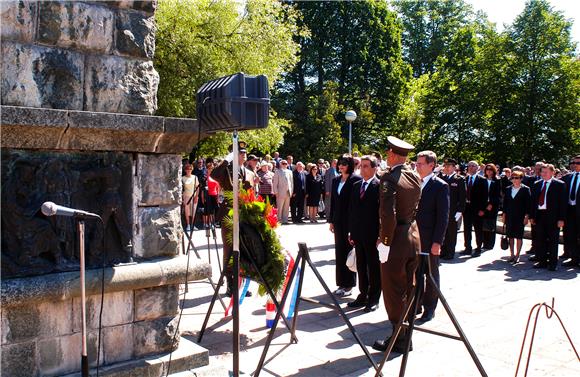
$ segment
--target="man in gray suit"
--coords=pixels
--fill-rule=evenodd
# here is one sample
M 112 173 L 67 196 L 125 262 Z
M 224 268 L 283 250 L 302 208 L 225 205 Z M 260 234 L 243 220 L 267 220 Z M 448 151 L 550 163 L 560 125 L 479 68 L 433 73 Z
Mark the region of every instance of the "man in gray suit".
M 337 159 L 333 159 L 330 168 L 327 169 L 324 175 L 324 193 L 325 215 L 326 219 L 330 218 L 329 217 L 331 204 L 331 200 L 332 182 L 335 177 L 339 175 L 337 171 Z
M 449 219 L 449 187 L 447 183 L 434 175 L 434 169 L 437 164 L 437 155 L 431 151 L 422 151 L 417 156 L 416 168 L 422 180 L 421 197 L 418 205 L 417 220 L 422 252 L 428 252 L 433 276 L 439 288 L 439 258 Z M 425 279 L 428 272 L 428 266 L 424 265 L 425 274 L 417 276 L 417 280 L 422 279 L 426 280 L 421 301 L 424 309 L 423 315 L 419 321 L 424 322 L 433 319 L 438 300 L 437 292 L 430 279 Z M 422 259 L 423 263 L 427 261 Z
M 278 217 L 282 224 L 287 224 L 288 220 L 290 201 L 293 191 L 293 178 L 292 171 L 288 169 L 288 162 L 285 160 L 280 160 L 280 169 L 276 169 L 273 179 L 273 192 L 276 198 L 276 204 Z

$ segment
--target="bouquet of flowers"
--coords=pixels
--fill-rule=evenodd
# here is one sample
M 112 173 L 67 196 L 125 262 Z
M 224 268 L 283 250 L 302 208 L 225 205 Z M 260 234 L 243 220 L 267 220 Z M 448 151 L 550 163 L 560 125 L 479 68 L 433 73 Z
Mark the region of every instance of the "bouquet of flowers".
M 265 201 L 260 195 L 256 196 L 253 189 L 245 190 L 240 188 L 239 199 L 240 241 L 243 237 L 244 231 L 258 234 L 261 240 L 260 251 L 259 256 L 254 259 L 258 259 L 262 262 L 258 264 L 263 276 L 274 292 L 277 292 L 282 286 L 285 276 L 285 257 L 275 229 L 278 225 L 276 209 L 267 200 Z M 248 259 L 243 257 L 244 253 L 240 250 L 241 253 L 240 264 L 241 275 L 247 276 L 260 283 L 258 293 L 263 296 L 267 291 L 265 286 L 263 286 L 258 273 Z M 227 242 L 232 243 L 232 235 L 233 223 L 232 224 L 233 208 L 224 219 L 222 224 L 226 227 L 227 233 Z M 233 193 L 229 191 L 226 195 L 231 203 L 233 200 Z M 247 252 L 253 254 L 259 250 L 247 250 Z M 242 241 L 240 242 L 240 249 L 242 249 Z

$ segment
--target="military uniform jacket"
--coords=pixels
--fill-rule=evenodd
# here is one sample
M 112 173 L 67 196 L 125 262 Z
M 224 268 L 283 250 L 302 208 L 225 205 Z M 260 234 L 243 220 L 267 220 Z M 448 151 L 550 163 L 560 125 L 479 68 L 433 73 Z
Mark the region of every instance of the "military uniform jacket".
M 211 177 L 216 180 L 225 191 L 233 191 L 232 170 L 232 164 L 225 160 L 211 172 Z M 240 179 L 242 187 L 247 190 L 253 187 L 254 183 L 254 178 L 255 176 L 253 172 L 243 166 L 240 166 L 240 170 L 237 178 Z M 225 200 L 224 199 L 224 204 L 220 206 L 216 215 L 216 220 L 219 221 L 228 213 L 230 208 L 232 208 L 232 204 Z
M 466 187 L 464 178 L 457 174 L 453 174 L 452 176 L 441 175 L 440 178 L 444 180 L 449 186 L 450 205 L 449 214 L 450 219 L 454 218 L 456 213 L 459 212 L 463 213 L 465 209 L 466 197 Z
M 390 258 L 407 258 L 415 256 L 420 250 L 420 241 L 418 229 L 415 218 L 421 194 L 421 179 L 417 173 L 411 170 L 409 166 L 405 164 L 388 170 L 380 177 L 380 241 L 391 247 Z

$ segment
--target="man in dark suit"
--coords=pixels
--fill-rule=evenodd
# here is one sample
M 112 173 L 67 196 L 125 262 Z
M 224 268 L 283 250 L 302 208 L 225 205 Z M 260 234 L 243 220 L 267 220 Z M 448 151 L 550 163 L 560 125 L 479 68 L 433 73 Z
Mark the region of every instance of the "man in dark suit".
M 476 161 L 470 161 L 467 166 L 467 176 L 465 180 L 466 188 L 466 202 L 464 214 L 464 236 L 465 250 L 460 254 L 476 257 L 481 256 L 481 249 L 483 241 L 483 217 L 479 216 L 479 211 L 483 210 L 487 201 L 486 188 L 486 180 L 477 173 L 479 165 Z M 475 234 L 476 249 L 472 250 L 471 244 L 472 236 L 472 228 Z
M 564 252 L 566 257 L 571 259 L 561 264 L 566 267 L 580 267 L 580 155 L 576 155 L 571 163 L 573 171 L 562 178 L 566 185 L 566 192 L 568 204 L 564 230 Z
M 462 217 L 465 209 L 465 202 L 466 188 L 464 178 L 456 173 L 456 160 L 449 158 L 445 160 L 443 173 L 440 178 L 441 178 L 448 184 L 449 188 L 450 205 L 449 208 L 449 220 L 445 237 L 441 252 L 441 259 L 450 260 L 454 258 L 457 236 L 458 224 Z
M 450 200 L 449 195 L 449 187 L 447 183 L 434 175 L 433 171 L 437 163 L 437 155 L 431 151 L 423 151 L 418 154 L 416 164 L 417 170 L 422 180 L 421 197 L 418 205 L 417 220 L 421 244 L 421 251 L 429 253 L 431 273 L 439 288 L 439 258 L 449 219 Z M 426 277 L 429 271 L 426 263 L 423 275 L 417 276 L 417 280 L 426 280 L 422 298 L 423 314 L 420 321 L 425 322 L 430 321 L 434 316 L 438 300 L 437 292 L 431 280 Z
M 535 182 L 541 180 L 541 167 L 545 164 L 542 160 L 535 163 L 533 175 L 524 177 L 523 184 L 527 185 L 532 191 L 534 186 Z M 535 231 L 536 227 L 534 224 L 531 224 L 531 238 L 532 236 L 531 244 L 531 248 L 527 252 L 527 254 L 535 254 L 536 247 L 535 243 L 536 243 Z M 530 260 L 537 261 L 537 258 L 531 256 Z
M 356 251 L 356 262 L 360 294 L 355 300 L 346 305 L 351 308 L 364 307 L 365 312 L 375 311 L 378 307 L 381 290 L 380 264 L 377 247 L 380 223 L 379 218 L 379 181 L 375 176 L 377 168 L 377 159 L 373 156 L 362 156 L 361 161 L 361 180 L 354 183 L 349 206 L 349 239 Z
M 544 268 L 548 267 L 550 271 L 557 271 L 559 233 L 565 222 L 568 198 L 564 182 L 554 178 L 555 167 L 550 164 L 545 164 L 541 170 L 542 180 L 536 182 L 532 190 L 531 208 L 530 215 L 531 222 L 536 226 L 536 254 L 539 262 L 534 265 L 534 268 Z
M 395 137 L 388 136 L 389 148 L 387 154 L 387 162 L 389 167 L 380 179 L 380 231 L 377 246 L 381 263 L 381 281 L 384 304 L 393 329 L 403 318 L 405 309 L 412 294 L 414 286 L 414 276 L 418 261 L 417 255 L 420 250 L 420 244 L 418 228 L 415 220 L 415 216 L 420 196 L 421 178 L 406 163 L 408 153 L 415 148 L 408 143 Z M 395 341 L 393 350 L 400 353 L 404 352 L 407 332 L 403 330 Z M 373 345 L 374 349 L 384 352 L 389 344 L 390 337 L 384 340 L 377 340 Z
M 302 162 L 298 162 L 295 169 L 293 171 L 293 190 L 290 206 L 291 204 L 291 214 L 292 220 L 294 224 L 299 223 L 303 223 L 304 208 L 304 204 L 306 188 L 306 176 Z

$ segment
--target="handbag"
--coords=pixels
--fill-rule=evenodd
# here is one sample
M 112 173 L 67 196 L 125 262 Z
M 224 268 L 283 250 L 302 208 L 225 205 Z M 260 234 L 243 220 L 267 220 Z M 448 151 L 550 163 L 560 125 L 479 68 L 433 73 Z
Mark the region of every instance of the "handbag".
M 507 250 L 509 247 L 509 243 L 506 232 L 506 226 L 504 223 L 503 230 L 503 234 L 500 241 L 500 246 L 502 250 Z
M 318 209 L 318 213 L 323 213 L 325 210 L 325 206 L 324 201 L 325 200 L 321 199 L 319 201 Z
M 346 264 L 347 268 L 351 271 L 353 272 L 357 272 L 356 261 L 356 255 L 355 248 L 354 248 L 352 249 L 351 249 L 347 257 Z

